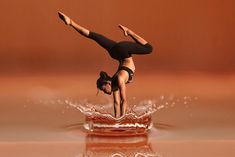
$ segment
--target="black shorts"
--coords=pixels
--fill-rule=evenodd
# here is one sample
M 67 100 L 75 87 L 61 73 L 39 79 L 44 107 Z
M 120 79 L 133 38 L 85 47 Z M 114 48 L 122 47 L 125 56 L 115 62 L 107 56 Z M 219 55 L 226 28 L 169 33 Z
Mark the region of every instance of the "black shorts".
M 94 32 L 90 32 L 89 34 L 89 38 L 93 39 L 95 41 L 101 46 L 107 50 L 112 58 L 118 60 L 120 60 L 119 61 L 132 56 L 132 54 L 136 54 L 140 55 L 149 54 L 152 52 L 152 46 L 148 43 L 144 45 L 143 45 L 134 39 L 137 42 L 125 41 L 117 42 L 113 41 L 102 35 Z

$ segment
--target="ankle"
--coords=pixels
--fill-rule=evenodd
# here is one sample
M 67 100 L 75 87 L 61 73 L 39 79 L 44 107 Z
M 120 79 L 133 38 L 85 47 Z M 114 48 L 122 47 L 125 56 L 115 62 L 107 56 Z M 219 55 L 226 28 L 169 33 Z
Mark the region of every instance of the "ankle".
M 70 19 L 70 23 L 67 25 L 71 26 L 74 26 L 74 24 L 73 20 Z
M 132 34 L 133 36 L 134 32 L 128 29 L 127 32 L 127 34 L 131 36 Z

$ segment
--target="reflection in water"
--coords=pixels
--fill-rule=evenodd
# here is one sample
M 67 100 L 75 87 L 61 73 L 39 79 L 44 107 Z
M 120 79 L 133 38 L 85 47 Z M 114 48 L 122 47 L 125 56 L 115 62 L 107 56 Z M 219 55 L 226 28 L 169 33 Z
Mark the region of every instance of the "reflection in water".
M 74 157 L 160 157 L 160 155 L 159 155 L 153 151 L 151 144 L 148 140 L 148 134 L 138 136 L 124 137 L 126 136 L 120 137 L 104 136 L 100 136 L 89 134 L 86 133 L 85 148 L 82 154 L 79 154 Z
M 86 149 L 84 153 L 84 155 L 92 157 L 119 157 L 132 157 L 149 156 L 153 156 L 157 157 L 157 154 L 152 151 L 151 145 L 148 141 L 148 136 L 146 135 L 130 137 L 104 137 L 91 135 L 87 135 L 86 140 Z
M 82 123 L 77 123 L 79 124 L 75 124 L 67 126 L 66 127 L 70 134 L 74 134 L 76 136 L 80 136 L 85 137 L 84 146 L 85 144 L 83 152 L 79 153 L 74 157 L 161 157 L 161 155 L 158 155 L 152 148 L 152 146 L 149 140 L 150 136 L 154 135 L 154 136 L 158 134 L 155 128 L 152 128 L 148 133 L 136 136 L 99 136 L 92 134 L 84 128 Z M 160 124 L 163 125 L 165 124 Z

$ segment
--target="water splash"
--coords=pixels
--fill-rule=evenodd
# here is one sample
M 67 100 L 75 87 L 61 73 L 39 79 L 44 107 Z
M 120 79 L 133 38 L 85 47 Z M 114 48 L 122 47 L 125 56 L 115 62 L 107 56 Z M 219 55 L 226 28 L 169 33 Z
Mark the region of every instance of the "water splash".
M 164 105 L 156 105 L 156 102 L 153 100 L 146 100 L 142 101 L 137 105 L 127 108 L 127 111 L 126 115 L 119 118 L 115 118 L 110 112 L 113 108 L 113 104 L 96 104 L 90 103 L 86 101 L 80 102 L 79 103 L 67 100 L 65 100 L 65 103 L 68 105 L 77 109 L 86 116 L 102 116 L 107 117 L 111 120 L 120 121 L 124 119 L 128 116 L 132 116 L 132 117 L 137 119 L 140 118 L 148 117 L 148 116 L 165 107 Z
M 152 114 L 163 107 L 161 106 L 156 106 L 155 102 L 150 100 L 146 101 L 144 101 L 141 103 L 132 107 L 127 109 L 127 113 L 123 116 L 118 118 L 116 118 L 112 115 L 110 111 L 113 109 L 113 105 L 111 104 L 102 105 L 85 102 L 81 103 L 75 103 L 70 101 L 66 101 L 66 104 L 73 107 L 77 109 L 85 115 L 86 120 L 84 126 L 85 128 L 93 133 L 97 134 L 108 135 L 112 134 L 112 135 L 116 134 L 118 135 L 122 134 L 129 135 L 134 133 L 135 134 L 145 133 L 146 131 L 152 127 L 151 114 Z
M 78 102 L 74 102 L 71 100 L 65 100 L 65 103 L 70 106 L 75 108 L 85 115 L 85 121 L 84 125 L 85 129 L 97 134 L 107 135 L 114 134 L 120 135 L 120 133 L 127 134 L 137 134 L 146 133 L 152 126 L 152 120 L 151 116 L 156 112 L 162 109 L 166 108 L 174 107 L 177 103 L 181 103 L 185 105 L 192 101 L 192 97 L 185 96 L 182 98 L 176 98 L 172 95 L 168 97 L 164 96 L 160 96 L 158 99 L 152 100 L 144 100 L 134 105 L 128 107 L 127 112 L 123 117 L 116 118 L 111 114 L 113 111 L 113 104 L 110 103 L 106 104 L 97 104 L 91 103 L 86 100 Z
M 127 110 L 126 115 L 119 118 L 115 118 L 112 113 L 113 113 L 113 103 L 100 104 L 90 103 L 87 99 L 83 100 L 76 100 L 71 98 L 67 98 L 63 99 L 59 98 L 54 100 L 42 100 L 36 101 L 42 104 L 48 106 L 54 107 L 60 105 L 67 107 L 60 113 L 64 114 L 65 109 L 74 108 L 79 111 L 85 115 L 85 119 L 84 128 L 94 133 L 101 134 L 107 133 L 107 135 L 112 134 L 117 132 L 118 136 L 122 132 L 126 134 L 127 132 L 131 134 L 142 133 L 146 133 L 152 126 L 152 115 L 156 112 L 163 109 L 169 109 L 174 107 L 178 104 L 184 105 L 188 109 L 191 101 L 199 99 L 196 97 L 184 96 L 182 97 L 175 97 L 173 94 L 169 96 L 162 95 L 157 98 L 148 100 L 144 100 L 137 103 L 135 97 L 129 102 Z

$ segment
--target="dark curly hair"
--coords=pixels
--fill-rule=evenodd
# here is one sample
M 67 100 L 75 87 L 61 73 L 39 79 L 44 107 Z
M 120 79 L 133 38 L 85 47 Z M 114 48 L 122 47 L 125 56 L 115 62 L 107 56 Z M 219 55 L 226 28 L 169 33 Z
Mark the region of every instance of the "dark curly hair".
M 101 76 L 97 79 L 97 80 L 96 84 L 98 89 L 102 90 L 102 86 L 107 83 L 107 82 L 112 80 L 112 79 L 106 72 L 102 71 L 101 71 L 99 75 Z

